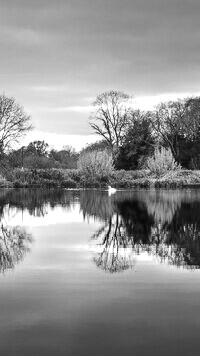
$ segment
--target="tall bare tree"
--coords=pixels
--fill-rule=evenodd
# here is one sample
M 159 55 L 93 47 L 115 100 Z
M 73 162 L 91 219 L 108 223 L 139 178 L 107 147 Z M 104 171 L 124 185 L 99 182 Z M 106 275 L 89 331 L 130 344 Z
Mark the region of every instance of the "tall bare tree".
M 30 120 L 30 116 L 26 114 L 22 106 L 18 104 L 14 98 L 5 96 L 3 93 L 0 97 L 0 151 L 1 153 L 12 146 L 14 143 L 18 142 L 20 138 L 22 138 L 28 131 L 32 129 L 32 126 Z
M 90 116 L 90 124 L 94 131 L 107 141 L 111 148 L 114 149 L 115 147 L 119 148 L 122 143 L 123 137 L 128 124 L 130 111 L 130 101 L 131 97 L 123 92 L 119 91 L 115 91 L 111 90 L 98 95 L 93 105 L 95 109 L 94 113 Z

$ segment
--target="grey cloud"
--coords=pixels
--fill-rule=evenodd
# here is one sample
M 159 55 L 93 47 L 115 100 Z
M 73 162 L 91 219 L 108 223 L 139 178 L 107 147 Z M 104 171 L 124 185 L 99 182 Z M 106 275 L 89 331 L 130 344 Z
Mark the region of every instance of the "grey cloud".
M 136 95 L 155 94 L 166 92 L 182 92 L 199 91 L 200 85 L 200 33 L 199 22 L 200 4 L 199 0 L 93 0 L 37 0 L 33 1 L 21 0 L 2 1 L 3 5 L 0 14 L 0 38 L 1 44 L 0 89 L 10 92 L 15 95 L 26 105 L 39 107 L 44 106 L 56 107 L 85 106 L 84 98 L 93 98 L 102 91 L 110 89 L 120 89 Z M 73 124 L 69 123 L 72 117 L 69 113 L 51 114 L 44 116 L 35 111 L 37 125 L 44 128 L 49 118 L 51 128 L 57 125 L 57 117 L 61 118 L 61 124 L 66 133 L 70 130 L 76 134 L 76 130 L 85 132 L 87 126 L 86 121 L 86 113 L 73 113 Z M 38 88 L 32 92 L 27 92 L 27 87 Z M 16 90 L 17 85 L 20 85 L 20 91 Z

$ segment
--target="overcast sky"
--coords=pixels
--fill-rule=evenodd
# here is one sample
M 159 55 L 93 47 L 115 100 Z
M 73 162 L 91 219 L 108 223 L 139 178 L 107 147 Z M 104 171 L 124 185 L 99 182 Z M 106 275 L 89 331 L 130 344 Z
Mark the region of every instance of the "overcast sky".
M 88 124 L 88 119 L 91 103 L 99 93 L 110 89 L 121 90 L 136 97 L 144 108 L 160 98 L 176 97 L 200 92 L 200 0 L 35 0 L 0 0 L 0 91 L 15 97 L 32 116 L 35 129 L 35 135 L 40 138 L 48 133 L 46 137 L 59 143 L 72 144 L 76 147 L 95 139 L 87 136 L 91 131 Z

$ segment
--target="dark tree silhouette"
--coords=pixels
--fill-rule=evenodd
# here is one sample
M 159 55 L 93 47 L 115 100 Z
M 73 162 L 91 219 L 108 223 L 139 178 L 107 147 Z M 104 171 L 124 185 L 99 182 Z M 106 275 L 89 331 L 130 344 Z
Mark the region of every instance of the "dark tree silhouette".
M 126 134 L 115 158 L 115 165 L 117 169 L 121 169 L 132 170 L 141 168 L 144 164 L 148 156 L 153 154 L 155 146 L 155 141 L 153 137 L 151 128 L 150 119 L 150 112 L 143 112 L 139 110 L 134 110 L 136 111 L 132 111 L 131 116 L 130 122 L 127 129 Z
M 25 152 L 28 156 L 30 153 L 30 155 L 42 157 L 47 156 L 48 150 L 48 142 L 47 144 L 44 140 L 42 141 L 38 140 L 36 141 L 30 142 L 26 149 L 26 152 Z

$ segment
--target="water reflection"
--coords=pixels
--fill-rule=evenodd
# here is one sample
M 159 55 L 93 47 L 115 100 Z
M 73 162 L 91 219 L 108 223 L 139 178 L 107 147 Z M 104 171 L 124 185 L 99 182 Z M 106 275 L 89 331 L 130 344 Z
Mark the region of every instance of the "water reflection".
M 110 197 L 107 192 L 94 190 L 82 191 L 22 189 L 23 190 L 10 190 L 0 191 L 0 217 L 7 215 L 14 209 L 23 213 L 25 211 L 34 217 L 41 217 L 45 219 L 49 211 L 62 207 L 66 213 L 73 209 L 75 204 L 80 207 L 79 218 L 81 214 L 86 221 L 94 220 L 99 222 L 100 226 L 91 239 L 94 243 L 95 254 L 93 260 L 98 267 L 105 271 L 113 273 L 133 268 L 138 255 L 145 253 L 156 258 L 162 263 L 193 269 L 200 267 L 200 190 L 157 190 L 121 191 Z M 1 271 L 13 267 L 24 255 L 29 249 L 31 238 L 22 228 L 12 228 L 3 224 L 1 231 Z
M 30 245 L 32 241 L 32 236 L 26 230 L 26 229 L 19 226 L 11 227 L 1 224 L 0 231 L 0 273 L 4 273 L 6 270 L 11 269 L 23 259 L 26 253 L 30 251 Z
M 125 231 L 123 226 L 123 222 L 119 214 L 117 214 L 109 218 L 108 222 L 103 225 L 93 236 L 93 239 L 101 240 L 100 247 L 100 252 L 94 257 L 94 261 L 98 267 L 105 271 L 109 271 L 110 273 L 122 271 L 134 266 L 135 262 L 132 252 L 130 248 L 131 244 Z
M 30 250 L 33 239 L 32 235 L 28 232 L 26 228 L 18 225 L 16 226 L 10 226 L 9 221 L 13 219 L 18 212 L 20 212 L 22 219 L 25 212 L 34 217 L 43 217 L 44 219 L 49 212 L 49 208 L 53 209 L 59 206 L 69 210 L 77 199 L 77 193 L 74 191 L 68 191 L 66 195 L 64 191 L 56 190 L 26 189 L 5 189 L 0 190 L 0 273 L 14 268 L 25 256 Z
M 134 267 L 135 256 L 144 252 L 157 258 L 160 262 L 164 262 L 179 267 L 183 267 L 193 269 L 200 267 L 200 191 L 152 191 L 120 192 L 110 198 L 101 192 L 95 193 L 95 200 L 94 195 L 89 192 L 81 192 L 80 201 L 84 216 L 92 216 L 96 218 L 104 219 L 104 223 L 100 229 L 91 237 L 95 240 L 99 250 L 94 258 L 96 265 L 108 272 L 115 272 Z M 102 207 L 106 206 L 106 210 Z
M 32 236 L 24 227 L 18 226 L 10 226 L 7 222 L 7 218 L 9 214 L 10 206 L 10 195 L 14 198 L 15 203 L 11 202 L 11 204 L 19 204 L 20 200 L 16 201 L 15 198 L 16 197 L 13 190 L 0 190 L 0 273 L 3 273 L 7 271 L 14 268 L 16 264 L 23 260 L 24 256 L 30 251 L 30 247 L 33 240 Z
M 77 199 L 78 192 L 74 191 L 67 191 L 48 189 L 50 190 L 40 189 L 18 189 L 12 190 L 0 190 L 0 217 L 2 214 L 5 206 L 9 206 L 10 209 L 14 208 L 22 211 L 27 210 L 29 214 L 38 217 L 47 215 L 47 211 L 48 207 L 53 208 L 58 206 L 66 207 L 70 208 Z

